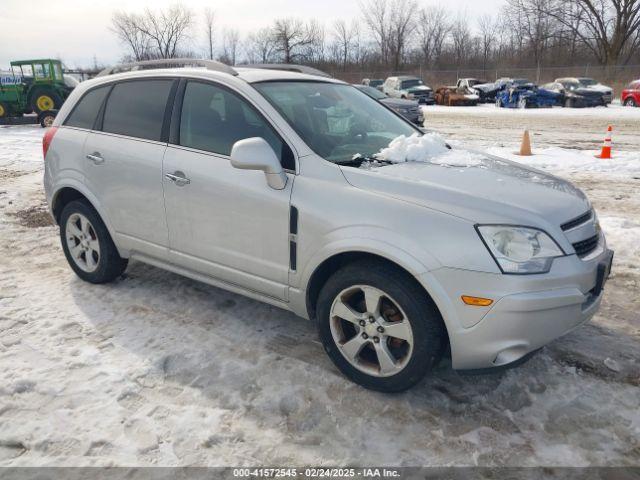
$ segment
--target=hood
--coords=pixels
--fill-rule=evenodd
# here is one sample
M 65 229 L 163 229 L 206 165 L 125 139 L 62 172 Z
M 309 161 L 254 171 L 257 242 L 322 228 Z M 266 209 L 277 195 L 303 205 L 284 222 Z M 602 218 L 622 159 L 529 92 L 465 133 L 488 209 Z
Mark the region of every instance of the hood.
M 588 86 L 586 87 L 582 87 L 586 90 L 602 93 L 610 93 L 612 92 L 612 88 L 606 86 L 601 84 L 597 84 L 595 85 Z
M 410 93 L 418 93 L 431 92 L 432 90 L 431 88 L 425 85 L 419 85 L 421 86 L 412 87 L 408 89 L 405 89 Z
M 405 108 L 418 107 L 419 105 L 417 101 L 405 99 L 401 99 L 388 97 L 389 98 L 384 98 L 379 101 L 390 107 L 395 108 Z
M 368 169 L 348 167 L 342 167 L 346 180 L 353 186 L 450 214 L 478 223 L 497 223 L 524 224 L 544 228 L 550 225 L 557 226 L 584 213 L 590 208 L 590 204 L 583 192 L 564 180 L 520 164 L 479 152 L 454 149 L 428 162 L 408 162 Z
M 496 85 L 493 83 L 486 83 L 484 84 L 478 84 L 473 86 L 472 88 L 479 90 L 483 92 L 487 92 L 492 91 L 497 89 Z
M 590 87 L 582 87 L 566 92 L 567 96 L 575 95 L 587 97 L 601 97 L 605 92 L 598 90 L 593 89 Z

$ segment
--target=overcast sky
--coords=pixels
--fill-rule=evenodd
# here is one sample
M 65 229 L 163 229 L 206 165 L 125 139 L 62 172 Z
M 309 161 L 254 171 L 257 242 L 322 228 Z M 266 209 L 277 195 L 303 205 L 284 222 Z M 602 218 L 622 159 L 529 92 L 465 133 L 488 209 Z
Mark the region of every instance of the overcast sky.
M 112 13 L 117 10 L 132 11 L 141 11 L 146 7 L 157 8 L 166 7 L 176 1 L 169 0 L 0 0 L 0 70 L 8 69 L 10 60 L 18 59 L 60 57 L 69 67 L 90 65 L 95 54 L 100 63 L 109 64 L 117 61 L 123 55 L 123 48 L 109 29 Z M 215 9 L 217 19 L 216 26 L 219 32 L 226 27 L 238 28 L 242 35 L 268 25 L 274 18 L 291 16 L 307 19 L 313 18 L 328 25 L 337 18 L 349 19 L 361 16 L 358 0 L 196 0 L 182 0 L 183 4 L 193 9 L 194 13 L 201 17 L 205 6 Z M 471 17 L 493 11 L 502 0 L 447 0 L 446 5 L 453 13 L 464 12 Z M 204 51 L 203 26 L 199 23 L 192 33 L 192 49 L 197 52 Z M 444 4 L 439 0 L 417 0 L 422 4 Z

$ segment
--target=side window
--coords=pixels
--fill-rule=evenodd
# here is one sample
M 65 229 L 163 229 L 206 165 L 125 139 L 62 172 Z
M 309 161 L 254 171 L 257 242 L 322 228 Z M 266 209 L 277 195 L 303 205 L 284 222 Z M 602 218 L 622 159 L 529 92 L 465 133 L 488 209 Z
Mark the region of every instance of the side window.
M 161 140 L 162 128 L 166 106 L 173 80 L 142 80 L 130 81 L 116 84 L 110 94 L 105 109 L 103 124 L 103 131 L 118 134 L 157 141 Z
M 179 145 L 229 156 L 234 143 L 245 138 L 262 137 L 271 145 L 284 168 L 294 170 L 295 166 L 292 152 L 262 116 L 249 104 L 239 96 L 223 88 L 210 84 L 199 82 L 188 82 L 185 89 L 180 120 L 179 139 Z
M 99 110 L 110 88 L 110 85 L 94 89 L 88 92 L 81 98 L 65 121 L 64 125 L 81 128 L 92 129 Z

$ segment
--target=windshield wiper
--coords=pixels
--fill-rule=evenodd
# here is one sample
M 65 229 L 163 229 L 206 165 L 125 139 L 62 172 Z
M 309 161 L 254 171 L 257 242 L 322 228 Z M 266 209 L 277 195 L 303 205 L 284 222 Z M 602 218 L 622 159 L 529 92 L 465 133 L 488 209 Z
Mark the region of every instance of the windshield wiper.
M 377 158 L 371 155 L 366 155 L 356 154 L 350 159 L 335 161 L 335 163 L 339 165 L 350 166 L 355 166 L 359 167 L 365 162 L 376 163 L 388 165 L 394 163 L 387 160 Z

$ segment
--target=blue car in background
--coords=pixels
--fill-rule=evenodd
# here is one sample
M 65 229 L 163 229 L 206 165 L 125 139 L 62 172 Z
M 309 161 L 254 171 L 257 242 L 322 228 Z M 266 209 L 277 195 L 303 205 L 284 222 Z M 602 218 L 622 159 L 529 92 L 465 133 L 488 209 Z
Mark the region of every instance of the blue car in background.
M 525 79 L 515 79 L 508 83 L 505 83 L 502 87 L 496 94 L 496 106 L 506 108 L 548 108 L 562 104 L 562 95 L 556 92 L 539 87 Z

